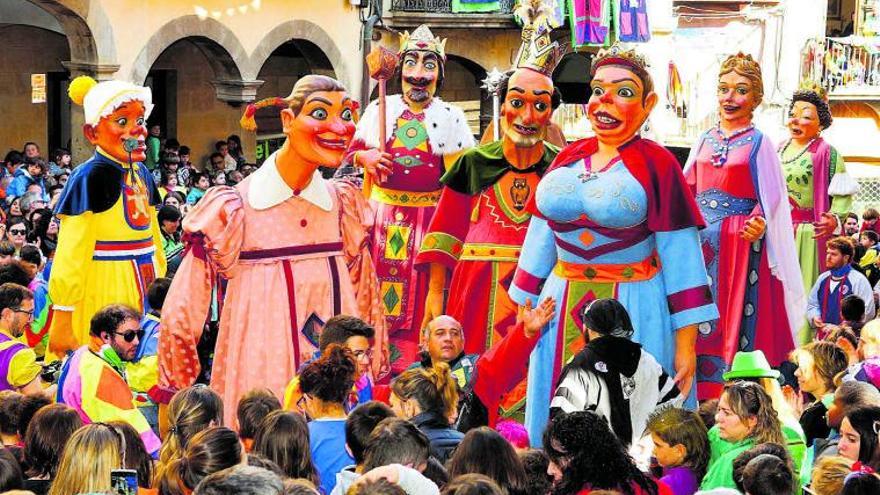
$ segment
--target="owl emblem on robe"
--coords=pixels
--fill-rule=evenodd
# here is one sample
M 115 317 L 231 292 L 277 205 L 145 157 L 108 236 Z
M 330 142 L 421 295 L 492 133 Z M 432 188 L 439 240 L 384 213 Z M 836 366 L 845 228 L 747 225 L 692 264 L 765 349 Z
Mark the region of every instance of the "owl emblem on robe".
M 530 187 L 525 178 L 515 178 L 511 187 L 510 188 L 510 194 L 513 201 L 513 205 L 516 210 L 521 211 L 525 208 L 525 205 L 530 193 Z

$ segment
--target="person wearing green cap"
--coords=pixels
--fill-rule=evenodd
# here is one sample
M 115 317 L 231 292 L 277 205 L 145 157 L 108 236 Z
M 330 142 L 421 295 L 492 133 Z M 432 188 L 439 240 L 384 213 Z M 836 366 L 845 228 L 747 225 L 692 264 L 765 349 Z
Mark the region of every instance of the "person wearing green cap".
M 795 466 L 801 466 L 806 449 L 805 435 L 799 421 L 799 416 L 794 412 L 784 396 L 779 380 L 781 375 L 779 371 L 772 368 L 762 351 L 757 350 L 752 352 L 740 351 L 735 354 L 730 370 L 723 374 L 723 379 L 727 382 L 742 380 L 758 383 L 771 398 L 773 407 L 779 419 L 786 446 L 793 460 Z

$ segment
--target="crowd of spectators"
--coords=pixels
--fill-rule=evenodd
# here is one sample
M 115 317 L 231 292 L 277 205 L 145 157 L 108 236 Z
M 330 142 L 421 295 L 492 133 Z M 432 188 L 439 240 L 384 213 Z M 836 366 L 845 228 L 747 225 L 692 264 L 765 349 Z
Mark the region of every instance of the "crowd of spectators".
M 339 316 L 329 320 L 321 336 L 319 356 L 304 365 L 282 398 L 260 388 L 245 395 L 238 404 L 226 404 L 205 384 L 179 391 L 161 412 L 149 395 L 157 380 L 156 354 L 164 301 L 182 253 L 181 221 L 210 187 L 237 184 L 256 168 L 244 161 L 240 139 L 234 135 L 219 143 L 202 166 L 193 166 L 190 149 L 162 136 L 158 125 L 150 128 L 147 163 L 163 197 L 157 211 L 170 273 L 152 284 L 147 295 L 152 312 L 144 317 L 123 306 L 109 305 L 92 318 L 91 337 L 119 358 L 113 361 L 87 348 L 59 370 L 40 363 L 45 347 L 47 284 L 60 225 L 52 211 L 72 171 L 69 151 L 59 148 L 47 162 L 34 142 L 6 155 L 0 178 L 2 213 L 0 252 L 0 358 L 9 364 L 7 376 L 0 378 L 0 493 L 21 489 L 36 494 L 119 493 L 117 477 L 132 472 L 140 493 L 169 495 L 260 494 L 410 494 L 569 495 L 598 494 L 650 495 L 737 494 L 760 495 L 855 495 L 880 493 L 880 320 L 874 319 L 880 287 L 880 214 L 874 209 L 844 217 L 842 235 L 829 241 L 826 260 L 832 275 L 847 267 L 868 290 L 854 290 L 830 309 L 840 318 L 829 319 L 829 297 L 813 299 L 808 316 L 813 339 L 792 352 L 788 363 L 774 370 L 760 351 L 736 353 L 720 397 L 687 411 L 675 380 L 631 338 L 633 331 L 626 309 L 614 299 L 599 299 L 582 310 L 584 341 L 594 344 L 577 353 L 564 370 L 551 403 L 551 419 L 542 438 L 531 438 L 514 419 L 495 418 L 474 393 L 498 366 L 493 349 L 482 355 L 465 355 L 460 323 L 443 316 L 426 327 L 424 358 L 386 384 L 373 384 L 372 400 L 360 400 L 363 383 L 370 370 L 372 327 L 355 317 Z M 524 333 L 533 336 L 549 318 L 552 305 L 523 311 Z M 224 424 L 224 408 L 235 408 L 235 424 Z

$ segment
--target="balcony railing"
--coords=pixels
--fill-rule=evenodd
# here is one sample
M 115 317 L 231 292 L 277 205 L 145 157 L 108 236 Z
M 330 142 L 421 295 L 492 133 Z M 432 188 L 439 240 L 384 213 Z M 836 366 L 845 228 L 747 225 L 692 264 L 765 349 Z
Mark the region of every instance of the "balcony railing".
M 413 12 L 430 13 L 447 14 L 452 13 L 452 0 L 392 0 L 391 5 L 391 10 L 401 12 Z M 516 0 L 500 0 L 500 6 L 499 10 L 492 13 L 508 15 L 512 13 L 515 7 Z
M 805 79 L 819 81 L 831 97 L 872 97 L 880 95 L 880 42 L 875 38 L 848 37 L 811 41 L 804 51 L 802 73 Z

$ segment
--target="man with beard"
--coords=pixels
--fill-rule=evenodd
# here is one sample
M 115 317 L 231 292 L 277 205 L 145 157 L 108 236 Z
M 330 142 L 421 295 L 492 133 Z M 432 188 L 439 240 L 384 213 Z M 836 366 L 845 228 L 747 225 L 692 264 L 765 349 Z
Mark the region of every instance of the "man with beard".
M 130 306 L 114 304 L 105 307 L 95 313 L 90 322 L 90 342 L 76 350 L 64 364 L 58 386 L 57 401 L 66 404 L 77 411 L 84 423 L 123 421 L 131 425 L 139 434 L 148 452 L 156 456 L 161 443 L 140 410 L 134 405 L 132 392 L 126 379 L 126 364 L 134 360 L 140 341 L 144 336 L 144 330 L 140 327 L 141 313 Z
M 426 303 L 426 316 L 433 318 L 443 314 L 443 293 L 448 271 L 452 273 L 446 313 L 461 323 L 465 336 L 465 354 L 483 353 L 507 335 L 517 316 L 517 305 L 508 295 L 507 290 L 516 268 L 531 216 L 526 207 L 531 200 L 540 178 L 556 156 L 559 149 L 545 141 L 555 103 L 559 100 L 550 77 L 562 54 L 558 44 L 550 42 L 549 30 L 533 30 L 543 11 L 535 8 L 523 19 L 531 19 L 526 25 L 516 67 L 500 85 L 502 139 L 467 150 L 441 180 L 444 185 L 439 205 L 416 261 L 417 265 L 430 265 L 430 289 Z M 502 414 L 507 413 L 524 398 L 524 382 L 521 389 L 501 402 Z
M 375 219 L 372 252 L 378 275 L 385 322 L 391 342 L 392 371 L 398 373 L 417 357 L 420 329 L 425 321 L 424 301 L 428 292 L 428 273 L 412 269 L 415 255 L 431 220 L 440 195 L 440 178 L 462 151 L 473 146 L 474 141 L 462 110 L 433 96 L 443 83 L 445 56 L 445 40 L 435 38 L 427 26 L 421 25 L 411 35 L 407 32 L 402 35 L 399 56 L 399 74 L 403 94 L 388 96 L 386 104 L 386 143 L 380 143 L 380 118 L 378 102 L 374 102 L 366 108 L 347 154 L 346 162 L 363 169 L 372 183 L 369 194 L 375 209 Z M 440 286 L 432 292 L 442 294 L 444 287 Z

